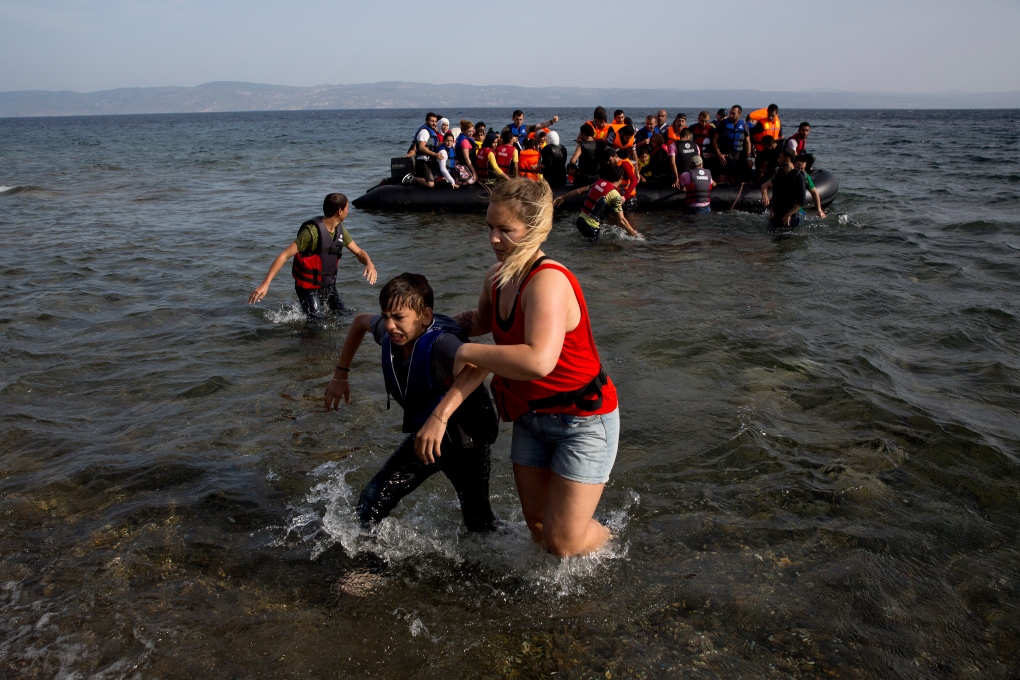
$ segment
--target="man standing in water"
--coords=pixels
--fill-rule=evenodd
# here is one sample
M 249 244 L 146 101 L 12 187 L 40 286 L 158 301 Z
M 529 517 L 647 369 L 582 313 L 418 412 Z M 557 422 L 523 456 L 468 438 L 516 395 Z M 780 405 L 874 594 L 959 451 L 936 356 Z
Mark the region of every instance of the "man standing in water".
M 253 304 L 262 300 L 267 293 L 270 283 L 289 258 L 294 258 L 292 273 L 295 280 L 295 288 L 303 310 L 310 319 L 324 319 L 326 306 L 336 312 L 342 311 L 344 307 L 335 285 L 339 261 L 342 255 L 342 247 L 346 247 L 365 267 L 362 276 L 371 284 L 375 283 L 377 276 L 376 270 L 367 252 L 357 246 L 343 225 L 349 211 L 348 198 L 342 193 L 330 193 L 323 201 L 323 216 L 302 223 L 295 240 L 276 257 L 263 281 L 249 296 L 248 303 Z
M 779 165 L 775 175 L 761 187 L 763 205 L 772 211 L 769 225 L 770 231 L 791 232 L 800 224 L 800 212 L 806 192 L 806 182 L 804 173 L 794 167 L 795 155 L 788 149 L 784 149 L 780 156 Z M 769 189 L 773 190 L 770 201 Z

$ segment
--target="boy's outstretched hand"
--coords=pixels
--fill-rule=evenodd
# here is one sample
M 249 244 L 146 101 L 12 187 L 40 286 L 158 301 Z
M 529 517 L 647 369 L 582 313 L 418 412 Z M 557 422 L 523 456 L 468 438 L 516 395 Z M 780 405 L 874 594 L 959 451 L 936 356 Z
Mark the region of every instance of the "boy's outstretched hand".
M 350 402 L 350 394 L 349 381 L 346 379 L 332 379 L 328 385 L 325 392 L 325 407 L 327 411 L 334 410 L 338 410 L 341 399 L 348 405 Z
M 430 415 L 426 422 L 416 433 L 414 443 L 415 453 L 424 464 L 433 464 L 441 455 L 440 446 L 446 431 L 446 424 L 437 417 Z

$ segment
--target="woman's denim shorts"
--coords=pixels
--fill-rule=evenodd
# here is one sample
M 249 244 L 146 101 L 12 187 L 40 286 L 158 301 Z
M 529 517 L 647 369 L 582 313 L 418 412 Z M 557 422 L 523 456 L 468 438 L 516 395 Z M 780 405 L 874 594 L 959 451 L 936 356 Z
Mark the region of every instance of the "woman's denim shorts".
M 514 464 L 531 467 L 549 468 L 558 475 L 572 481 L 589 484 L 603 484 L 607 482 L 617 454 L 619 435 L 619 409 L 607 414 L 588 416 L 556 414 L 527 413 L 514 422 L 510 459 Z

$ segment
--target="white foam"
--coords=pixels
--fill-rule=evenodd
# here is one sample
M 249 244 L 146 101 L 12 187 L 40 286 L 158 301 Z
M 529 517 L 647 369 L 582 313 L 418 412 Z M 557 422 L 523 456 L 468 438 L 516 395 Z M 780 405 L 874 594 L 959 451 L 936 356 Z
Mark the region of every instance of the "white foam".
M 338 543 L 349 556 L 369 551 L 392 565 L 420 557 L 438 558 L 459 565 L 466 563 L 477 566 L 484 575 L 480 576 L 496 592 L 502 591 L 508 579 L 519 582 L 535 593 L 561 597 L 585 592 L 586 584 L 605 572 L 606 563 L 627 557 L 627 545 L 616 538 L 592 555 L 560 560 L 533 543 L 518 505 L 514 502 L 511 517 L 506 517 L 501 531 L 488 534 L 462 534 L 460 510 L 456 500 L 422 487 L 402 501 L 399 516 L 385 518 L 371 531 L 364 530 L 356 515 L 357 491 L 346 482 L 345 476 L 359 467 L 355 462 L 347 461 L 325 463 L 311 473 L 323 479 L 311 489 L 305 499 L 307 505 L 295 509 L 287 529 L 313 545 L 311 558 L 315 559 Z M 625 528 L 640 497 L 632 492 L 630 502 L 600 519 L 618 537 Z
M 0 193 L 5 193 L 11 191 L 12 191 L 18 188 L 18 186 L 12 186 L 0 185 Z
M 282 306 L 274 311 L 266 311 L 265 316 L 266 320 L 276 325 L 287 324 L 305 321 L 307 317 L 304 313 L 299 304 L 295 303 L 289 306 Z

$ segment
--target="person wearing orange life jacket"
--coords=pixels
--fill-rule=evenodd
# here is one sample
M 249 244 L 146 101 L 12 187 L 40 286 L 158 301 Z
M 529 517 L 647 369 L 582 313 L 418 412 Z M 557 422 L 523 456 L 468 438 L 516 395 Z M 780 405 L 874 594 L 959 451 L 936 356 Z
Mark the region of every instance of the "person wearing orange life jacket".
M 506 176 L 496 163 L 495 149 L 501 137 L 495 133 L 489 133 L 486 137 L 476 155 L 474 168 L 479 181 L 492 181 L 498 178 Z
M 623 207 L 625 213 L 633 212 L 637 207 L 637 187 L 639 180 L 635 165 L 631 160 L 628 149 L 618 149 L 614 155 L 610 157 L 610 162 L 623 170 L 624 174 L 619 190 L 624 200 Z
M 594 111 L 592 119 L 585 122 L 593 128 L 593 138 L 597 141 L 605 140 L 604 139 L 609 130 L 607 122 L 607 112 L 603 107 L 599 106 Z
M 679 141 L 681 132 L 686 128 L 686 115 L 683 113 L 678 113 L 673 122 L 663 133 L 664 138 L 667 143 Z
M 607 220 L 623 228 L 627 233 L 636 238 L 643 239 L 640 233 L 633 228 L 623 214 L 623 197 L 619 190 L 624 178 L 624 170 L 616 165 L 608 165 L 601 170 L 602 177 L 590 185 L 581 186 L 553 200 L 553 206 L 557 207 L 570 197 L 585 195 L 586 197 L 575 225 L 581 234 L 590 241 L 596 241 L 600 237 L 602 224 Z
M 376 270 L 368 253 L 356 245 L 343 225 L 349 211 L 348 198 L 341 193 L 331 193 L 323 201 L 323 216 L 304 222 L 299 229 L 296 239 L 275 258 L 264 280 L 249 296 L 248 303 L 253 304 L 262 300 L 267 293 L 270 283 L 289 258 L 294 258 L 292 270 L 297 294 L 304 312 L 310 319 L 321 319 L 325 317 L 325 307 L 341 312 L 344 307 L 335 285 L 338 266 L 342 253 L 342 247 L 346 247 L 365 267 L 362 276 L 371 284 L 375 283 L 377 276 Z
M 535 181 L 542 180 L 542 175 L 541 154 L 537 147 L 537 140 L 528 138 L 525 142 L 525 149 L 519 153 L 519 164 L 518 168 L 520 176 Z
M 751 140 L 755 154 L 763 150 L 761 141 L 764 136 L 771 136 L 777 143 L 781 143 L 782 137 L 782 128 L 778 106 L 773 103 L 766 108 L 753 111 L 747 116 L 750 127 Z
M 500 136 L 500 144 L 496 147 L 495 154 L 495 161 L 501 172 L 508 177 L 514 177 L 518 175 L 519 159 L 519 153 L 514 141 L 515 139 L 509 130 L 504 129 Z
M 622 124 L 626 122 L 626 115 L 624 110 L 617 109 L 614 113 L 614 123 L 618 124 Z

